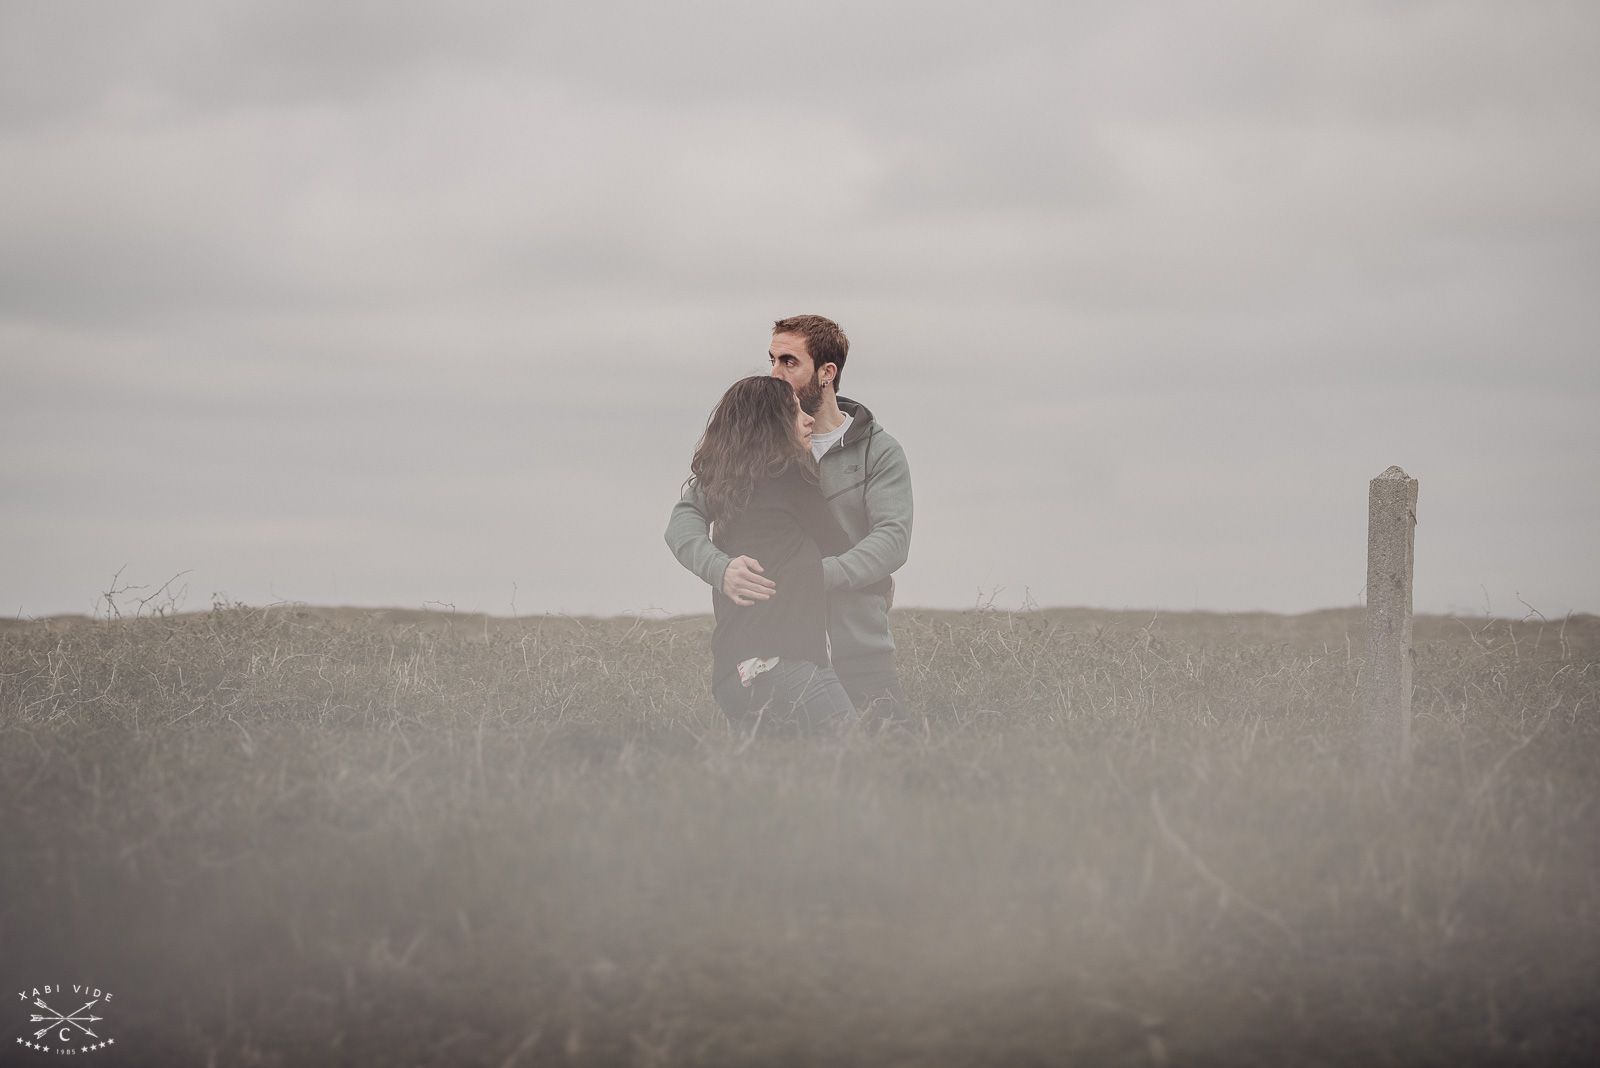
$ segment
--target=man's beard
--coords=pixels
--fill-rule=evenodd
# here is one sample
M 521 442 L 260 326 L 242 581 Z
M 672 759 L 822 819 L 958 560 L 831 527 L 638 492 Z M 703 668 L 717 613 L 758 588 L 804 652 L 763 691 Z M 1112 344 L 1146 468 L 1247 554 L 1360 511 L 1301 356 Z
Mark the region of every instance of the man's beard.
M 811 380 L 803 386 L 796 388 L 796 395 L 801 408 L 806 414 L 815 417 L 818 413 L 822 405 L 824 393 L 823 386 L 818 380 L 815 370 Z

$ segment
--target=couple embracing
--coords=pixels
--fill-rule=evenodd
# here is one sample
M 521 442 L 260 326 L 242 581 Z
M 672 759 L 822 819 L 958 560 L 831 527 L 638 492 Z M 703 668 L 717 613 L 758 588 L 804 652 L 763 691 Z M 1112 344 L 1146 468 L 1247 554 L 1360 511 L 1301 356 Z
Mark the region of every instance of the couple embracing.
M 911 480 L 903 451 L 865 406 L 837 394 L 850 343 L 836 323 L 819 315 L 801 315 L 776 322 L 769 354 L 771 374 L 736 381 L 713 410 L 691 464 L 691 478 L 667 525 L 666 540 L 679 562 L 714 588 L 713 696 L 733 727 L 744 732 L 775 727 L 830 734 L 866 718 L 875 723 L 903 722 L 907 711 L 896 669 L 887 613 L 893 598 L 892 574 L 907 558 L 912 522 Z

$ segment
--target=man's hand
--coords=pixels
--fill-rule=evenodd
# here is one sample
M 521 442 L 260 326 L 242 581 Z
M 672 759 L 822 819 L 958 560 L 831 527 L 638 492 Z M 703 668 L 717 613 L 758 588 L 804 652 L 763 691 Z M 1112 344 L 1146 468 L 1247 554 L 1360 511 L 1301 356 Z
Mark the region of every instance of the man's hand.
M 746 606 L 769 599 L 776 590 L 775 582 L 763 576 L 761 565 L 752 557 L 740 556 L 731 560 L 725 571 L 721 591 L 737 605 Z

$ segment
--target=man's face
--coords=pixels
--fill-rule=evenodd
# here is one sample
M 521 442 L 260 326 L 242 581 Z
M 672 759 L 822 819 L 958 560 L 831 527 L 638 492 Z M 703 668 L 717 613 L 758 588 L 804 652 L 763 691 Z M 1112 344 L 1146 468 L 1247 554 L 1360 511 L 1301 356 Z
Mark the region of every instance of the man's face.
M 820 409 L 823 397 L 823 385 L 820 370 L 814 367 L 803 336 L 789 333 L 774 334 L 769 351 L 772 376 L 784 379 L 792 386 L 803 410 L 814 416 Z

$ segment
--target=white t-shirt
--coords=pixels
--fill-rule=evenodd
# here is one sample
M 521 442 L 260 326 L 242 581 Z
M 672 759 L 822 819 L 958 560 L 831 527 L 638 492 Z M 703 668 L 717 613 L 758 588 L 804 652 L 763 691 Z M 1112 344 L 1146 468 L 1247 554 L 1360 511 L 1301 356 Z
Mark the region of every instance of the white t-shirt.
M 826 434 L 812 433 L 812 450 L 815 459 L 820 460 L 825 453 L 836 443 L 841 440 L 853 422 L 853 415 L 845 414 L 843 423 L 832 431 Z

